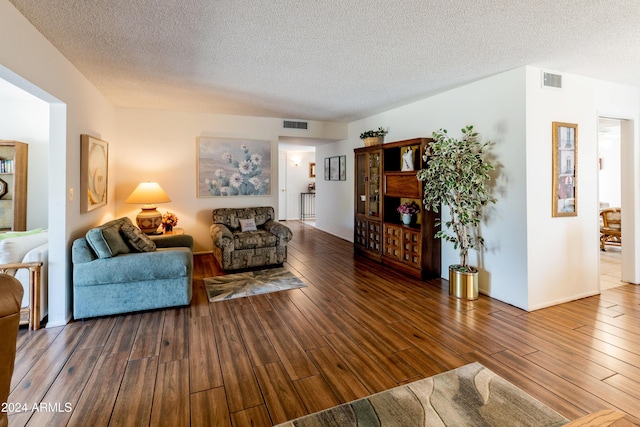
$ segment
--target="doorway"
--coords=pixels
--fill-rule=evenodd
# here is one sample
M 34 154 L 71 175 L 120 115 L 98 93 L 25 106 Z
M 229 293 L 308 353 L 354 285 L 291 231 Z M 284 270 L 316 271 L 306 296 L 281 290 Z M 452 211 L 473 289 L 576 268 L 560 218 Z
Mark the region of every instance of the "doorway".
M 600 248 L 600 291 L 622 285 L 626 282 L 634 283 L 635 265 L 627 259 L 633 255 L 633 235 L 632 224 L 623 218 L 631 218 L 633 214 L 633 207 L 631 201 L 634 195 L 630 192 L 634 181 L 622 178 L 635 175 L 635 167 L 631 159 L 634 145 L 633 130 L 633 121 L 609 117 L 599 117 L 598 126 L 598 179 L 599 225 L 603 225 L 602 211 L 608 209 L 615 208 L 620 209 L 621 225 L 622 230 L 627 224 L 627 239 L 616 239 Z
M 8 136 L 17 140 L 27 140 L 31 145 L 29 152 L 29 179 L 28 190 L 30 194 L 27 204 L 27 228 L 43 227 L 49 228 L 49 262 L 47 291 L 48 299 L 48 328 L 65 325 L 69 321 L 71 310 L 71 278 L 66 266 L 70 263 L 66 242 L 67 235 L 66 214 L 67 207 L 64 197 L 50 198 L 52 194 L 66 194 L 66 174 L 59 171 L 66 171 L 66 144 L 67 128 L 66 105 L 51 95 L 15 73 L 0 65 L 0 80 L 13 91 L 19 90 L 21 103 L 26 99 L 30 109 L 37 105 L 38 116 L 32 111 L 22 119 L 16 116 L 22 109 L 15 109 L 15 100 L 8 103 L 11 114 L 3 114 L 3 119 L 11 119 L 3 125 L 3 131 L 7 129 L 6 124 L 10 124 L 16 134 L 3 133 L 4 137 Z M 39 117 L 38 125 L 34 127 L 35 117 Z

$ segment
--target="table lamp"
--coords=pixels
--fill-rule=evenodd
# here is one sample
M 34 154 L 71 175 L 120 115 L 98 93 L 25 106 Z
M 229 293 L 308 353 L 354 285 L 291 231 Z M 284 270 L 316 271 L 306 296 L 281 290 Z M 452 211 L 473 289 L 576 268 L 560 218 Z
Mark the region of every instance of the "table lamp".
M 156 234 L 162 222 L 162 214 L 156 210 L 156 204 L 171 202 L 171 200 L 157 182 L 141 182 L 126 200 L 126 203 L 133 204 L 143 204 L 141 212 L 137 215 L 136 220 L 138 227 L 146 234 Z

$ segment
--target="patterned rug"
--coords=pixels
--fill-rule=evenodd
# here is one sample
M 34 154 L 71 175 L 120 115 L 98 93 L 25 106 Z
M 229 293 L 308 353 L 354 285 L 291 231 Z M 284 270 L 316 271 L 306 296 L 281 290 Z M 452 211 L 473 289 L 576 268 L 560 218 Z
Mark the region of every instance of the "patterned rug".
M 209 300 L 211 302 L 274 292 L 304 287 L 308 286 L 303 281 L 284 268 L 269 269 L 239 273 L 213 277 L 204 279 L 205 285 Z
M 478 363 L 472 363 L 463 367 L 316 413 L 283 423 L 279 427 L 376 426 L 420 426 L 558 426 L 568 423 L 567 419 Z

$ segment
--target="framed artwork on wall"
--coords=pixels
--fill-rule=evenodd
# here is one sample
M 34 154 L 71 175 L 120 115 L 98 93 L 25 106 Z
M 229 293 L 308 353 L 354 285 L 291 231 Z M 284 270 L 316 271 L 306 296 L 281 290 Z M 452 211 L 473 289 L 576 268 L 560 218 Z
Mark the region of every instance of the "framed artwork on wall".
M 80 185 L 81 201 L 80 205 L 81 209 L 81 213 L 86 213 L 107 204 L 108 192 L 108 143 L 89 135 L 81 134 L 81 176 Z
M 309 162 L 309 177 L 311 178 L 315 178 L 316 176 L 316 164 L 315 162 L 311 162 L 310 164 Z
M 330 180 L 339 180 L 339 158 L 336 156 L 329 158 L 330 170 Z
M 324 159 L 324 174 L 325 180 L 338 180 L 342 181 L 346 180 L 346 154 L 341 156 L 337 156 L 329 157 Z
M 344 181 L 346 180 L 346 155 L 341 155 L 343 156 L 339 156 L 339 180 Z
M 577 216 L 577 188 L 578 184 L 577 165 L 578 143 L 578 125 L 574 124 L 559 122 L 552 122 L 552 129 L 553 159 L 552 202 L 552 217 Z
M 271 141 L 226 138 L 200 137 L 197 140 L 197 197 L 271 196 Z

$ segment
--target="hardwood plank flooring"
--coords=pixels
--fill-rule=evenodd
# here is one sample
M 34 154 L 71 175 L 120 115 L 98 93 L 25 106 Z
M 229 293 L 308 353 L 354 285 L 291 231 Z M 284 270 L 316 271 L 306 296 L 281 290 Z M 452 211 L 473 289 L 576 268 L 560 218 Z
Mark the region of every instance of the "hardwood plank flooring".
M 72 322 L 68 326 L 34 331 L 21 329 L 9 403 L 25 405 L 26 411 L 10 414 L 10 426 L 180 426 L 267 426 L 478 361 L 571 420 L 605 408 L 626 412 L 635 423 L 640 419 L 640 286 L 631 285 L 615 286 L 596 296 L 529 313 L 482 295 L 473 303 L 448 297 L 446 280 L 419 281 L 369 260 L 354 256 L 352 244 L 297 221 L 287 223 L 294 233 L 285 267 L 304 280 L 309 287 L 216 303 L 208 303 L 203 278 L 222 274 L 211 255 L 195 255 L 193 297 L 191 306 Z M 605 267 L 602 272 L 611 276 L 613 268 Z

